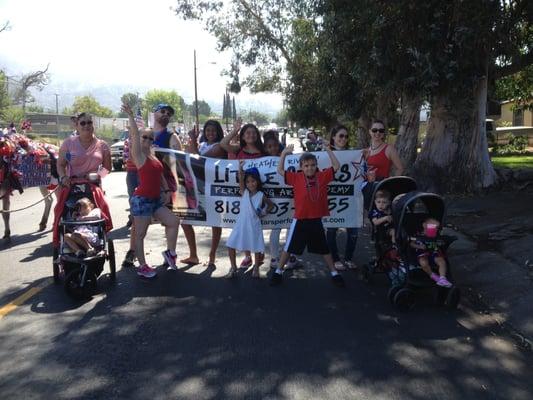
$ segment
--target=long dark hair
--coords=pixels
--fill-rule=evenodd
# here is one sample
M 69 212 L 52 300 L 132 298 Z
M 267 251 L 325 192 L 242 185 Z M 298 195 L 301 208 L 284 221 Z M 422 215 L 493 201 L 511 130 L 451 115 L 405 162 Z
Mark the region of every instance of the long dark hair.
M 341 130 L 345 130 L 349 136 L 348 128 L 345 126 L 341 124 L 338 124 L 332 128 L 330 132 L 330 146 L 333 146 L 334 148 L 334 138 L 339 131 Z
M 260 133 L 256 125 L 249 123 L 250 124 L 245 124 L 241 129 L 239 133 L 239 141 L 240 149 L 243 149 L 246 145 L 246 143 L 243 138 L 244 134 L 248 128 L 251 128 L 255 130 L 256 134 L 256 140 L 254 144 L 261 154 L 265 153 L 263 144 Z
M 257 183 L 257 188 L 258 192 L 263 190 L 262 189 L 262 182 L 258 171 L 257 168 L 251 168 L 244 171 L 244 176 L 245 188 L 246 186 L 246 181 L 247 177 L 252 177 Z
M 223 129 L 221 125 L 218 121 L 210 119 L 206 121 L 203 128 L 203 132 L 199 140 L 200 143 L 208 141 L 207 140 L 206 135 L 205 133 L 208 126 L 212 126 L 216 129 L 216 134 L 215 143 L 218 143 L 223 139 L 224 135 Z

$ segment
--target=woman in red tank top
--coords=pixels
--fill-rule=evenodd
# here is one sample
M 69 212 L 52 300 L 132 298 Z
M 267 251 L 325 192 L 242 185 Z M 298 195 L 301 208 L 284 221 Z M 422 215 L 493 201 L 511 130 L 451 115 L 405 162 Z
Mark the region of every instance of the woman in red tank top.
M 386 132 L 384 123 L 380 120 L 374 120 L 370 128 L 371 143 L 369 148 L 365 150 L 368 169 L 367 174 L 367 183 L 363 189 L 363 193 L 365 201 L 365 208 L 368 208 L 375 181 L 383 180 L 391 175 L 391 166 L 394 166 L 395 171 L 395 175 L 402 175 L 404 170 L 402 163 L 396 150 L 393 146 L 390 146 L 384 141 Z
M 165 205 L 170 194 L 167 182 L 163 174 L 163 165 L 156 157 L 153 150 L 154 132 L 150 129 L 138 130 L 131 107 L 124 103 L 121 110 L 129 115 L 130 131 L 130 157 L 137 168 L 139 180 L 139 184 L 130 200 L 131 212 L 134 218 L 131 234 L 135 242 L 135 254 L 139 262 L 138 275 L 145 278 L 153 278 L 156 274 L 155 269 L 150 267 L 145 261 L 144 240 L 148 227 L 153 217 L 157 218 L 165 227 L 167 250 L 162 253 L 171 270 L 176 270 L 176 246 L 179 224 L 179 220 Z

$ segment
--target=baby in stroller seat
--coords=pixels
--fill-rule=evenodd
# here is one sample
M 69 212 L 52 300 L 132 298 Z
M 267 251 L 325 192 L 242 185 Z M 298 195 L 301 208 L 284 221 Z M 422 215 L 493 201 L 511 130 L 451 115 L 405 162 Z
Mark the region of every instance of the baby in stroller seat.
M 99 231 L 99 227 L 94 225 L 76 225 L 74 228 L 72 233 L 66 233 L 64 236 L 64 240 L 68 247 L 74 252 L 77 257 L 92 256 L 96 254 L 96 250 L 95 247 L 100 243 Z M 95 207 L 94 203 L 88 197 L 83 197 L 76 202 L 75 206 L 75 210 L 72 216 L 77 221 L 88 221 L 101 219 L 101 213 L 100 209 Z
M 395 231 L 393 225 L 393 219 L 391 213 L 391 194 L 385 190 L 379 190 L 375 193 L 374 200 L 374 206 L 369 214 L 369 218 L 374 226 L 376 227 L 376 239 L 380 242 L 387 242 L 390 240 L 394 248 L 395 244 Z
M 418 263 L 424 272 L 439 286 L 448 288 L 452 287 L 452 283 L 450 283 L 446 277 L 447 269 L 447 265 L 442 247 L 438 236 L 440 224 L 435 218 L 425 218 L 422 224 L 423 230 L 422 235 L 410 239 L 410 246 L 415 249 Z M 438 266 L 438 274 L 434 273 L 432 269 L 431 264 Z

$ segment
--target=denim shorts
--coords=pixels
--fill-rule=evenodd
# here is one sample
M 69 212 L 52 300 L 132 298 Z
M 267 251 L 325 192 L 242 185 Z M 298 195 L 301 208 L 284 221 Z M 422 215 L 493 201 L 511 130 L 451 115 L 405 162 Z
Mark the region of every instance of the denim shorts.
M 160 198 L 154 199 L 144 197 L 135 195 L 133 195 L 130 200 L 131 210 L 131 214 L 134 216 L 140 216 L 149 217 L 153 215 L 156 211 L 158 209 L 163 206 L 162 202 L 161 202 Z

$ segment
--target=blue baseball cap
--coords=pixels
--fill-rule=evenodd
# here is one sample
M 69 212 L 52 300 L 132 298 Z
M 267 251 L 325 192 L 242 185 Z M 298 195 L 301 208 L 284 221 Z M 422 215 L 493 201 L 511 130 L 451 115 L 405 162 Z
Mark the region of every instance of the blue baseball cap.
M 171 113 L 171 115 L 174 115 L 175 111 L 171 105 L 164 103 L 160 103 L 155 106 L 154 105 L 153 111 L 154 113 L 163 109 L 169 109 Z

